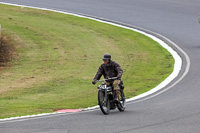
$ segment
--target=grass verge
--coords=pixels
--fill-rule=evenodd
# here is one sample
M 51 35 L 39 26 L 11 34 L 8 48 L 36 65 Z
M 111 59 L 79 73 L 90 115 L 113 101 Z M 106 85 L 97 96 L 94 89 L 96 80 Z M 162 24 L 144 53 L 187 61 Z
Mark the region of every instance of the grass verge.
M 82 108 L 97 105 L 97 88 L 90 83 L 102 61 L 101 59 L 104 53 L 110 53 L 113 60 L 117 61 L 122 67 L 124 71 L 123 78 L 125 86 L 125 93 L 127 97 L 132 97 L 147 91 L 156 86 L 166 78 L 173 70 L 174 60 L 169 52 L 161 47 L 158 43 L 143 35 L 133 31 L 106 24 L 83 18 L 47 11 L 25 8 L 9 6 L 0 4 L 0 22 L 2 26 L 2 34 L 11 38 L 9 44 L 13 46 L 16 50 L 15 59 L 9 62 L 10 68 L 0 72 L 0 118 L 10 117 L 48 112 L 52 112 L 59 109 L 68 108 Z

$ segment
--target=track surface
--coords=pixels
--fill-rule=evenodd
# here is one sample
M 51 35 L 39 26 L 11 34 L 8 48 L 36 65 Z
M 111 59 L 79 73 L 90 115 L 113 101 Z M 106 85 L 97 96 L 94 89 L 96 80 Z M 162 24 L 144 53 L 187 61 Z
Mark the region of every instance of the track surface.
M 111 111 L 111 114 L 107 116 L 104 115 L 98 110 L 73 114 L 65 114 L 19 121 L 0 123 L 0 133 L 12 133 L 10 132 L 21 133 L 33 132 L 42 133 L 64 133 L 68 132 L 73 133 L 83 132 L 88 133 L 95 133 L 110 132 L 115 133 L 119 132 L 130 133 L 136 132 L 137 133 L 187 133 L 189 132 L 196 133 L 200 132 L 200 84 L 199 80 L 200 74 L 199 68 L 200 64 L 200 25 L 198 21 L 198 18 L 200 14 L 200 0 L 118 0 L 0 0 L 2 2 L 6 2 L 25 5 L 41 7 L 53 9 L 58 9 L 64 11 L 68 11 L 91 15 L 125 23 L 147 29 L 160 34 L 168 38 L 177 44 L 189 55 L 191 62 L 190 70 L 186 77 L 173 87 L 161 94 L 147 100 L 137 101 L 128 104 L 125 112 L 121 113 L 117 111 Z M 184 62 L 183 69 L 180 74 L 179 77 L 184 73 L 187 63 L 183 54 L 179 50 Z

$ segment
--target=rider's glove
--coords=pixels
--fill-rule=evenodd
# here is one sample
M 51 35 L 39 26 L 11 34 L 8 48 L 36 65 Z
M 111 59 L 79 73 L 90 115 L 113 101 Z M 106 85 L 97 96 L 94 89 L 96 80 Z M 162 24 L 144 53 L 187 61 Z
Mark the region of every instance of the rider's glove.
M 92 83 L 94 86 L 96 84 L 96 80 L 93 80 Z

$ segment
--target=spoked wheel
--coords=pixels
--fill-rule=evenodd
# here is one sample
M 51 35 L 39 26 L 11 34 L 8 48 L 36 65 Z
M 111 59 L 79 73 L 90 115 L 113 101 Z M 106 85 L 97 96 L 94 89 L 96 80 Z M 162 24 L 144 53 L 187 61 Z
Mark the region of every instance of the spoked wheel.
M 109 114 L 110 110 L 110 104 L 108 96 L 106 99 L 105 94 L 105 92 L 99 90 L 98 93 L 98 100 L 101 111 L 106 115 Z
M 119 95 L 119 103 L 117 105 L 118 110 L 122 112 L 123 111 L 125 110 L 125 104 L 126 100 L 125 102 L 125 96 L 123 90 L 120 90 Z

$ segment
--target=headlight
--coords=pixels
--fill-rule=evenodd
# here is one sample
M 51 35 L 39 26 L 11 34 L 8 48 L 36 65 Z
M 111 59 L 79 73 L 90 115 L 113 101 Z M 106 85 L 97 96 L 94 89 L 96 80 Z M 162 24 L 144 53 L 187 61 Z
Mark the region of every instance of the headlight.
M 101 89 L 102 89 L 102 86 L 100 85 L 96 88 Z
M 100 85 L 99 84 L 98 89 L 104 89 L 105 87 L 105 85 Z

